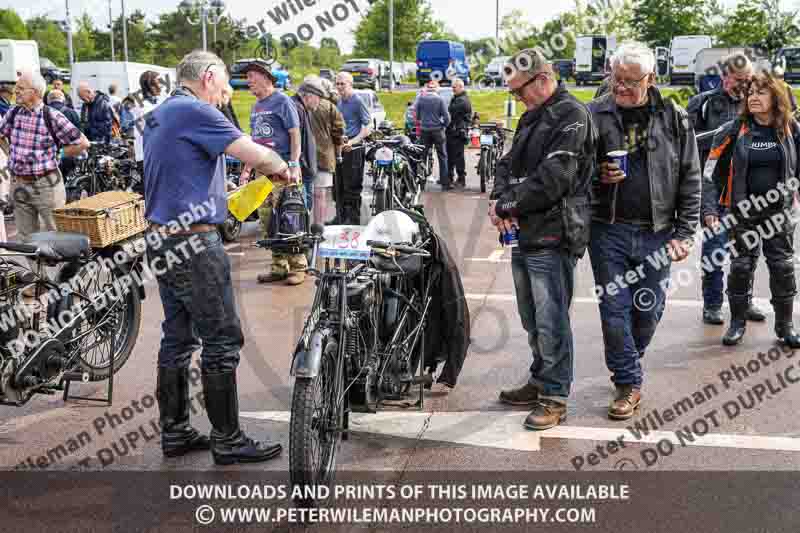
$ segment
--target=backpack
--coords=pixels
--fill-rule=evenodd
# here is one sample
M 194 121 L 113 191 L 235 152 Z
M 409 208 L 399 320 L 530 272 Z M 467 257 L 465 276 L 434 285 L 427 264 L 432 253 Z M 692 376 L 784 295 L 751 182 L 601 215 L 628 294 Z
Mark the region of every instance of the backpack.
M 273 210 L 269 231 L 270 239 L 283 239 L 297 235 L 302 236 L 309 230 L 310 224 L 308 211 L 305 204 L 303 188 L 299 186 L 284 186 L 281 191 L 277 204 Z M 302 239 L 293 240 L 272 247 L 278 248 L 287 253 L 303 253 Z

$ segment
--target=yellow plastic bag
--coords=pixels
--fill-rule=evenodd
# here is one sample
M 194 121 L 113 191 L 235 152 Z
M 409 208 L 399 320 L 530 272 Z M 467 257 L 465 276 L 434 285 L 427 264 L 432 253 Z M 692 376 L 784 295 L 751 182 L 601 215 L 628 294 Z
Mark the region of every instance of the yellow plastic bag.
M 239 222 L 244 222 L 251 214 L 255 210 L 262 205 L 274 187 L 273 183 L 264 175 L 231 192 L 228 196 L 228 209 Z

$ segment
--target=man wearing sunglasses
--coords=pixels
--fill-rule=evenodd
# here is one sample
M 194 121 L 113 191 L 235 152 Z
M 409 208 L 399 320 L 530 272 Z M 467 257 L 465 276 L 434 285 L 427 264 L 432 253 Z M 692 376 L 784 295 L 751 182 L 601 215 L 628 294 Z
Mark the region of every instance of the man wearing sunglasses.
M 569 312 L 574 286 L 574 270 L 578 258 L 584 254 L 588 239 L 589 215 L 589 191 L 594 161 L 594 130 L 588 109 L 556 81 L 552 67 L 537 49 L 526 49 L 515 55 L 505 67 L 504 73 L 510 92 L 525 105 L 526 111 L 520 119 L 510 151 L 498 162 L 494 187 L 490 197 L 489 218 L 502 234 L 511 233 L 513 225 L 519 228 L 518 245 L 512 249 L 512 270 L 519 314 L 527 334 L 533 360 L 527 383 L 519 388 L 501 391 L 500 402 L 534 407 L 524 424 L 527 429 L 542 430 L 558 425 L 566 419 L 567 401 L 573 379 L 573 340 Z
M 614 420 L 629 419 L 640 404 L 643 375 L 640 361 L 653 337 L 664 310 L 671 262 L 687 258 L 699 218 L 700 204 L 700 165 L 694 133 L 685 111 L 672 101 L 665 100 L 655 86 L 655 58 L 651 49 L 636 43 L 628 43 L 619 48 L 612 59 L 611 92 L 588 105 L 599 134 L 596 157 L 599 171 L 593 183 L 590 255 L 598 295 L 606 361 L 616 388 L 607 415 Z M 623 151 L 626 155 L 614 154 L 623 165 L 627 162 L 627 172 L 609 160 L 609 153 Z
M 738 116 L 740 105 L 747 92 L 747 87 L 753 75 L 753 65 L 745 53 L 736 53 L 725 58 L 722 62 L 721 84 L 716 88 L 692 97 L 689 101 L 687 111 L 697 134 L 715 130 Z M 717 203 L 713 215 L 709 213 L 700 222 L 715 232 L 714 236 L 703 240 L 702 252 L 708 264 L 712 265 L 714 269 L 702 271 L 702 284 L 704 304 L 702 318 L 703 322 L 713 325 L 723 325 L 724 321 L 722 310 L 724 282 L 724 272 L 723 265 L 728 254 L 725 246 L 728 241 L 728 234 L 724 227 L 720 227 L 719 220 L 727 216 L 727 211 Z M 701 168 L 704 166 L 712 145 L 713 136 L 698 142 L 698 149 L 700 154 Z M 746 316 L 747 320 L 760 322 L 766 319 L 765 313 L 751 303 Z

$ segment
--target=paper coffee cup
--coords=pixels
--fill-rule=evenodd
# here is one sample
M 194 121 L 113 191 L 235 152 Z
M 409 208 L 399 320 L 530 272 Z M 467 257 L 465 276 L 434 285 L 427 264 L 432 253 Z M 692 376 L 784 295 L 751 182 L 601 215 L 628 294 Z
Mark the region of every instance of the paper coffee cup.
M 623 173 L 627 176 L 628 172 L 628 151 L 624 150 L 617 150 L 617 151 L 608 152 L 607 156 L 610 162 L 616 164 Z

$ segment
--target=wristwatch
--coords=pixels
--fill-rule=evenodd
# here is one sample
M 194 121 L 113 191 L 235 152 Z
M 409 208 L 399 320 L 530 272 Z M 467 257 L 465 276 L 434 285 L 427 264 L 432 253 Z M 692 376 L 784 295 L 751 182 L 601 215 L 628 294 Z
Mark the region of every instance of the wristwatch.
M 289 168 L 296 168 L 300 167 L 300 163 L 297 161 L 289 161 L 287 164 Z

